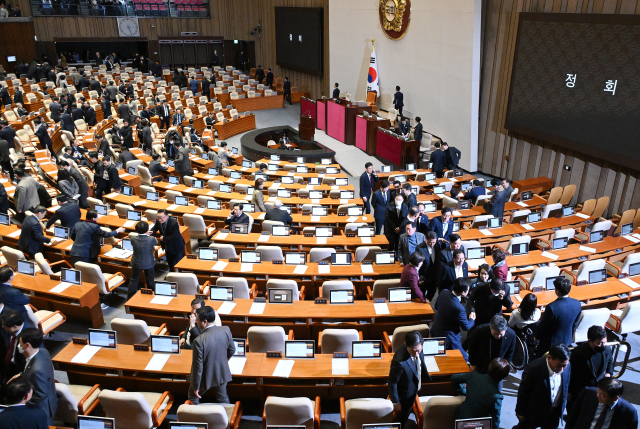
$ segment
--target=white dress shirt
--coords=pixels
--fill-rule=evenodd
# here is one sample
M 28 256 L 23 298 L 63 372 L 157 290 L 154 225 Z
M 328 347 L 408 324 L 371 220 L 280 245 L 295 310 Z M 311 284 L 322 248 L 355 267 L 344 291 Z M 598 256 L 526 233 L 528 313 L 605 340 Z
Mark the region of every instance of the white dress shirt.
M 546 362 L 548 368 L 549 374 L 549 378 L 551 397 L 552 407 L 556 407 L 560 405 L 560 401 L 561 395 L 559 395 L 559 391 L 561 387 L 562 383 L 562 373 L 556 373 L 549 367 L 548 358 Z
M 602 425 L 602 429 L 609 429 L 612 418 L 614 413 L 614 409 L 618 402 L 617 399 L 614 403 L 609 406 L 602 403 L 599 403 L 595 414 L 592 422 L 589 428 L 594 429 L 597 422 L 601 414 L 606 407 L 610 408 L 609 409 Z
M 29 363 L 33 358 L 34 357 L 38 354 L 39 350 L 38 348 L 34 354 L 29 357 L 26 358 L 25 369 L 29 364 Z
M 454 264 L 456 279 L 459 278 L 464 277 L 464 273 L 463 266 L 464 265 L 458 266 Z

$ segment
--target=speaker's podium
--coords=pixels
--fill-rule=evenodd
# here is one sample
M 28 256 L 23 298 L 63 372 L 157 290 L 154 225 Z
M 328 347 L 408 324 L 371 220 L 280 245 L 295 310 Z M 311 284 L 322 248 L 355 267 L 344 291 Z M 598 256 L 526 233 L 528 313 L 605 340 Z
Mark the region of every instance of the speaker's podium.
M 315 120 L 311 116 L 301 115 L 300 116 L 299 131 L 299 135 L 300 139 L 304 140 L 313 141 L 315 132 Z
M 407 164 L 412 163 L 419 164 L 419 152 L 420 142 L 416 140 L 406 140 L 389 130 L 381 128 L 378 128 L 376 139 L 376 158 L 388 164 L 392 164 L 395 168 L 403 168 Z

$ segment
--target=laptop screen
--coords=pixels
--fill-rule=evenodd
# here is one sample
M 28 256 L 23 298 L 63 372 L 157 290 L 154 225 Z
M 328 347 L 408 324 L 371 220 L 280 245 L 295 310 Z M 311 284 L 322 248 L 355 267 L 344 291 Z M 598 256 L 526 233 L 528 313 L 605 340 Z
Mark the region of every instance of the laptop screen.
M 570 216 L 574 214 L 574 207 L 570 206 L 565 206 L 567 207 L 563 207 L 562 211 L 563 217 L 565 217 Z
M 466 258 L 469 259 L 484 259 L 485 257 L 485 248 L 483 247 L 477 247 L 475 248 L 470 248 L 465 250 L 467 250 L 467 254 Z
M 237 171 L 231 171 L 230 174 L 230 178 L 238 180 L 238 179 L 242 179 L 242 173 Z
M 69 235 L 69 228 L 57 226 L 54 226 L 54 236 L 58 238 L 64 239 L 68 239 Z
M 412 293 L 410 288 L 389 288 L 388 291 L 388 301 L 391 303 L 402 303 L 411 302 L 412 297 Z
M 242 252 L 241 250 L 241 262 L 244 263 L 261 263 L 261 252 L 259 251 L 247 251 L 243 250 Z
M 280 156 L 278 155 L 271 155 L 270 158 L 271 161 L 280 161 Z
M 352 359 L 374 359 L 381 358 L 382 342 L 378 340 L 372 341 L 352 341 Z
M 520 294 L 520 285 L 519 281 L 504 281 L 505 289 L 510 295 Z
M 115 331 L 107 330 L 91 329 L 91 327 L 88 331 L 88 339 L 89 345 L 102 347 L 113 348 L 117 348 L 117 336 Z
M 375 228 L 373 227 L 366 226 L 362 226 L 357 228 L 357 236 L 360 237 L 373 237 L 375 234 Z
M 17 263 L 17 269 L 18 273 L 31 276 L 35 276 L 35 262 L 31 262 L 26 260 L 18 260 Z
M 300 164 L 304 164 L 306 161 L 305 157 L 296 157 L 296 163 Z
M 183 422 L 169 422 L 169 429 L 207 429 L 209 428 L 208 423 L 203 423 Z
M 531 191 L 523 191 L 521 194 L 521 200 L 524 201 L 531 200 L 533 195 L 533 192 Z
M 632 233 L 633 233 L 633 223 L 628 223 L 621 226 L 621 235 L 628 235 Z M 4 215 L 0 215 L 0 217 L 2 216 Z
M 141 219 L 141 212 L 129 210 L 127 212 L 127 220 L 138 221 L 142 220 Z
M 244 159 L 242 163 L 242 167 L 245 168 L 251 168 L 252 166 L 252 164 L 250 160 L 248 160 Z
M 429 356 L 446 355 L 446 339 L 443 337 L 435 337 L 433 338 L 427 338 L 423 340 L 423 352 L 425 356 Z
M 334 265 L 351 265 L 352 262 L 351 259 L 352 254 L 349 252 L 338 252 L 340 253 L 335 253 L 331 254 L 331 264 Z
M 131 196 L 134 194 L 133 187 L 127 186 L 123 186 L 122 189 L 122 194 L 126 196 Z
M 200 260 L 204 260 L 217 261 L 218 259 L 218 249 L 203 247 L 205 248 L 199 248 L 198 251 L 198 257 Z
M 405 175 L 398 175 L 393 177 L 394 181 L 399 181 L 401 183 L 405 183 L 407 180 L 407 176 Z
M 146 198 L 147 200 L 157 202 L 159 199 L 159 194 L 156 192 L 147 192 Z
M 348 207 L 347 210 L 347 215 L 350 216 L 362 216 L 363 212 L 363 208 L 361 206 L 357 206 L 355 207 Z
M 202 180 L 194 180 L 192 184 L 192 187 L 198 189 L 204 189 L 204 181 Z
M 346 289 L 344 290 L 330 290 L 329 299 L 330 297 L 330 304 L 353 304 L 355 299 L 354 294 L 354 289 Z
M 221 210 L 221 202 L 217 200 L 207 200 L 207 209 L 214 210 Z
M 82 283 L 81 280 L 81 272 L 77 270 L 71 269 L 62 268 L 61 271 L 61 281 L 79 285 Z
M 341 191 L 340 194 L 340 199 L 353 199 L 355 198 L 354 193 L 354 191 Z
M 425 209 L 425 213 L 434 213 L 437 211 L 437 207 L 435 203 L 431 202 L 426 202 L 424 203 Z
M 275 225 L 273 226 L 272 227 L 272 235 L 275 236 L 289 236 L 290 234 L 290 230 L 288 226 L 282 225 Z
M 414 163 L 409 163 L 411 164 L 406 164 L 405 170 L 406 169 L 408 171 L 412 171 L 416 169 L 416 164 Z
M 178 185 L 180 180 L 179 177 L 175 176 L 169 176 L 169 182 L 170 184 L 174 184 Z
M 522 243 L 518 244 L 512 244 L 511 249 L 511 254 L 515 256 L 520 255 L 525 255 L 529 253 L 529 245 L 526 243 Z
M 462 419 L 455 421 L 455 429 L 492 429 L 492 417 L 486 417 L 484 418 Z
M 312 199 L 321 199 L 323 198 L 323 194 L 322 191 L 316 191 L 312 190 L 310 191 L 309 192 L 309 198 Z
M 240 339 L 234 338 L 233 340 L 235 347 L 235 352 L 233 356 L 238 357 L 245 357 L 246 355 L 246 339 Z
M 279 168 L 278 164 L 269 164 L 268 167 L 268 171 L 278 171 L 279 169 Z
M 224 193 L 232 193 L 232 186 L 227 184 L 222 184 L 220 185 L 219 186 L 219 192 Z
M 607 273 L 606 269 L 599 269 L 601 270 L 597 270 L 589 271 L 588 275 L 589 279 L 589 284 L 600 283 L 605 282 L 607 277 Z
M 188 197 L 180 196 L 176 196 L 175 199 L 175 204 L 181 206 L 188 206 L 189 202 L 189 201 Z
M 321 181 L 322 180 L 318 177 L 310 177 L 308 180 L 309 185 L 320 185 Z
M 77 415 L 78 425 L 78 429 L 115 429 L 115 418 L 108 418 Z
M 529 214 L 527 218 L 528 223 L 532 223 L 541 222 L 542 218 L 542 213 L 540 212 L 535 212 L 530 214 Z
M 433 188 L 433 192 L 436 194 L 444 194 L 445 192 L 445 187 L 443 186 L 434 186 Z
M 210 286 L 210 299 L 216 301 L 234 301 L 234 287 Z
M 127 238 L 121 240 L 121 247 L 124 251 L 125 250 L 133 251 L 133 247 L 131 243 L 131 240 Z
M 0 224 L 5 225 L 10 225 L 10 217 L 8 214 L 0 213 Z
M 315 352 L 315 340 L 295 340 L 293 341 L 285 341 L 285 359 L 313 359 Z
M 333 237 L 333 228 L 331 227 L 316 227 L 315 230 L 315 236 L 318 237 Z
M 242 234 L 248 234 L 248 224 L 244 223 L 234 223 L 230 225 L 230 231 L 231 233 Z
M 306 253 L 302 252 L 289 252 L 285 253 L 285 264 L 288 265 L 302 265 L 306 264 Z
M 281 179 L 282 183 L 285 184 L 293 184 L 294 182 L 294 178 L 290 176 L 283 176 Z M 257 176 L 256 179 L 257 181 Z
M 381 166 L 381 172 L 384 173 L 391 173 L 392 171 L 392 166 L 383 166 L 385 165 Z
M 565 238 L 557 238 L 553 239 L 552 244 L 552 250 L 554 250 L 563 249 L 568 247 L 568 240 L 565 236 Z
M 274 304 L 283 303 L 292 303 L 293 301 L 292 290 L 288 289 L 269 289 L 268 292 L 269 292 L 268 299 L 269 303 L 276 303 Z
M 395 253 L 393 252 L 376 252 L 375 255 L 375 264 L 378 265 L 395 264 Z
M 105 205 L 100 205 L 96 204 L 95 207 L 95 209 L 99 215 L 106 216 L 108 215 L 108 207 Z
M 489 229 L 498 228 L 502 227 L 502 218 L 489 218 L 487 222 L 487 226 Z
M 328 213 L 328 208 L 325 206 L 312 206 L 311 208 L 311 212 L 312 216 L 326 216 Z
M 463 200 L 458 202 L 458 210 L 467 210 L 471 208 L 471 201 L 467 200 Z
M 640 263 L 636 263 L 634 264 L 630 264 L 629 267 L 629 276 L 635 276 L 640 274 Z
M 161 353 L 180 354 L 180 349 L 179 345 L 180 337 L 178 336 L 154 335 L 151 335 L 151 353 Z
M 287 189 L 278 189 L 277 192 L 277 197 L 280 198 L 290 198 L 291 196 L 291 190 Z
M 603 241 L 604 237 L 604 231 L 595 231 L 590 233 L 590 243 L 595 243 Z
M 218 169 L 214 167 L 209 167 L 208 170 L 208 175 L 210 175 L 217 176 L 219 173 Z
M 336 167 L 326 167 L 326 174 L 338 174 L 338 168 Z
M 305 166 L 301 165 L 296 167 L 296 173 L 300 173 L 304 174 L 308 173 L 308 168 Z
M 346 178 L 336 178 L 335 181 L 335 185 L 338 186 L 347 186 L 348 184 L 348 179 Z
M 175 297 L 178 295 L 177 290 L 177 282 L 155 282 L 155 294 L 158 295 Z
M 545 279 L 545 290 L 547 291 L 551 291 L 555 290 L 555 286 L 554 281 L 555 283 L 556 279 L 561 279 L 564 277 L 562 276 L 557 276 L 553 277 L 550 277 Z

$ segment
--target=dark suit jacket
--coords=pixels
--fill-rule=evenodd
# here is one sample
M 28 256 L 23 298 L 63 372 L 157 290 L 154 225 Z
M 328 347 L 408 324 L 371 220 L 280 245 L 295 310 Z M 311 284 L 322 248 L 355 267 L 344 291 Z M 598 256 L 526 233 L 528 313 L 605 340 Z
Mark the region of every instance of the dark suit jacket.
M 32 215 L 25 218 L 22 225 L 22 231 L 18 241 L 18 247 L 24 252 L 26 252 L 32 255 L 41 251 L 43 244 L 51 241 L 50 239 L 44 236 L 41 224 L 35 215 Z
M 70 231 L 74 228 L 76 223 L 80 221 L 81 217 L 81 212 L 80 208 L 76 202 L 71 202 L 71 201 L 64 204 L 58 208 L 55 212 L 49 219 L 46 224 L 46 228 L 51 227 L 57 220 L 61 220 L 61 225 L 70 229 Z
M 409 244 L 408 246 L 409 237 L 405 232 L 400 235 L 398 247 L 398 254 L 399 252 L 401 262 L 405 264 L 405 265 L 409 263 L 409 259 L 411 255 L 409 252 Z M 414 234 L 416 242 L 416 249 L 417 251 L 417 246 L 424 242 L 425 242 L 425 236 L 417 231 Z M 401 227 L 401 232 L 403 229 Z
M 476 324 L 481 325 L 489 323 L 492 317 L 502 313 L 504 305 L 509 313 L 513 305 L 508 290 L 503 299 L 501 299 L 493 295 L 490 288 L 490 283 L 484 283 L 471 290 L 468 296 L 466 307 L 470 314 L 472 308 L 474 308 L 476 313 Z
M 400 403 L 404 409 L 410 407 L 418 393 L 418 382 L 417 369 L 415 364 L 405 345 L 402 345 L 395 353 L 391 363 L 388 381 L 389 397 L 392 403 Z M 423 383 L 431 381 L 424 359 L 424 355 L 421 351 L 420 355 L 421 369 L 421 382 Z
M 394 95 L 393 103 L 395 108 L 397 109 L 402 107 L 404 106 L 403 99 L 403 93 L 398 91 Z
M 9 162 L 10 160 L 10 156 L 9 158 L 10 153 L 9 149 L 9 143 L 5 140 L 4 139 L 0 139 L 0 162 Z
M 399 228 L 403 221 L 406 217 L 408 213 L 408 209 L 406 205 L 402 204 L 400 208 L 400 216 L 398 216 L 397 211 L 395 204 L 389 204 L 387 207 L 385 217 L 385 235 L 389 240 L 390 244 L 394 240 L 396 240 L 399 235 L 403 233 L 403 231 L 395 232 L 395 228 Z
M 32 407 L 40 409 L 46 413 L 50 424 L 52 424 L 53 418 L 57 409 L 57 397 L 54 379 L 54 370 L 50 354 L 45 348 L 41 348 L 38 352 L 27 364 L 23 372 L 23 376 L 33 385 L 33 394 L 31 399 L 27 404 Z
M 429 224 L 428 230 L 436 232 L 438 238 L 443 238 L 448 241 L 453 230 L 453 224 L 454 220 L 452 216 L 448 223 L 447 231 L 446 235 L 443 235 L 443 225 L 442 216 L 437 216 L 432 218 Z
M 185 243 L 180 231 L 179 224 L 175 218 L 170 217 L 164 226 L 164 231 L 161 223 L 157 220 L 151 229 L 152 235 L 159 231 L 160 231 L 163 237 L 163 242 L 167 253 L 173 254 L 177 254 L 183 251 Z
M 71 116 L 74 121 L 76 120 L 83 119 L 84 117 L 84 113 L 81 108 L 77 107 L 73 109 L 72 108 Z
M 276 221 L 280 221 L 287 225 L 292 222 L 292 218 L 287 211 L 282 209 L 273 208 L 268 210 L 267 209 L 265 216 L 265 220 Z
M 28 314 L 25 305 L 29 304 L 30 298 L 17 289 L 8 284 L 0 284 L 0 297 L 4 303 L 5 307 L 15 310 L 19 311 L 24 316 L 25 324 L 27 323 L 31 324 L 29 320 Z
M 421 141 L 423 133 L 423 125 L 420 123 L 419 123 L 415 125 L 414 130 L 414 140 L 418 141 L 419 142 Z
M 119 133 L 122 140 L 122 143 L 130 149 L 133 148 L 134 144 L 133 137 L 133 132 L 131 126 L 123 127 L 125 126 L 121 127 Z
M 385 220 L 385 214 L 387 205 L 390 200 L 390 193 L 388 190 L 386 193 L 386 202 L 385 200 L 385 196 L 383 195 L 383 191 L 380 189 L 373 193 L 371 200 L 371 207 L 374 211 L 374 218 L 380 220 Z
M 410 124 L 405 122 L 401 122 L 399 126 L 400 133 L 403 135 L 407 135 L 409 134 L 411 130 L 411 126 Z
M 420 276 L 430 283 L 432 283 L 435 278 L 437 274 L 436 270 L 438 265 L 437 254 L 434 262 L 431 261 L 431 255 L 426 240 L 420 244 L 416 247 L 416 251 L 422 254 L 426 258 L 422 265 L 419 272 Z M 434 253 L 438 249 L 438 243 L 434 247 Z
M 417 206 L 417 198 L 416 196 L 412 191 L 408 197 L 405 197 L 403 204 L 405 204 L 409 210 L 412 207 Z
M 613 359 L 611 347 L 606 347 L 604 352 L 600 353 L 593 350 L 587 342 L 580 344 L 572 350 L 570 360 L 573 369 L 569 389 L 572 396 L 572 400 L 586 387 L 596 387 L 598 381 L 603 378 L 605 373 L 613 374 Z
M 15 149 L 15 143 L 14 139 L 16 135 L 16 131 L 14 130 L 12 126 L 8 125 L 9 126 L 6 126 L 0 130 L 0 139 L 5 140 L 6 140 L 10 149 Z M 36 130 L 35 134 L 39 137 L 37 130 Z
M 334 88 L 332 95 L 332 98 L 339 98 L 340 93 L 340 89 L 338 88 Z
M 442 172 L 446 167 L 446 155 L 444 151 L 438 149 L 431 153 L 430 159 L 429 163 L 433 163 L 432 171 L 437 172 Z
M 127 162 L 136 160 L 137 158 L 136 157 L 131 151 L 127 150 L 123 150 L 120 154 L 119 160 L 122 164 L 126 172 Z
M 93 107 L 89 106 L 84 113 L 84 119 L 88 126 L 94 126 L 97 124 L 96 113 Z
M 104 118 L 107 118 L 112 115 L 112 106 L 110 100 L 106 99 L 103 102 L 102 100 L 101 107 L 103 112 Z
M 373 184 L 379 180 L 375 173 L 371 175 L 371 180 L 372 178 L 373 183 L 369 180 L 369 175 L 365 170 L 360 177 L 360 198 L 365 197 L 369 200 L 371 199 L 371 195 L 373 192 Z
M 471 189 L 467 192 L 464 195 L 463 199 L 466 200 L 471 200 L 474 205 L 476 204 L 476 199 L 477 201 L 478 196 L 487 194 L 486 193 L 486 189 L 482 186 L 478 186 Z
M 451 160 L 451 164 L 447 165 L 447 168 L 452 169 L 453 169 L 458 166 L 460 158 L 461 158 L 461 153 L 457 148 L 450 146 L 449 145 L 447 156 Z M 446 160 L 449 161 L 449 159 Z
M 117 231 L 108 232 L 101 229 L 99 225 L 96 223 L 85 221 L 81 221 L 76 223 L 75 227 L 70 233 L 70 237 L 74 242 L 70 252 L 71 256 L 82 257 L 96 258 L 100 251 L 100 238 L 107 238 L 117 236 Z
M 558 298 L 546 306 L 540 321 L 535 337 L 539 340 L 538 351 L 541 354 L 549 350 L 550 346 L 556 344 L 561 343 L 570 346 L 573 341 L 573 334 L 577 326 L 581 312 L 581 306 L 579 301 L 568 296 L 563 298 Z
M 448 343 L 452 340 L 459 340 L 461 330 L 470 330 L 474 325 L 474 320 L 468 318 L 465 309 L 460 301 L 451 290 L 445 289 L 439 294 L 435 304 L 436 314 L 430 333 L 431 337 L 447 337 Z
M 229 327 L 211 326 L 200 333 L 192 343 L 193 354 L 191 372 L 189 379 L 193 390 L 199 390 L 201 393 L 209 389 L 231 381 L 232 377 L 228 364 L 228 360 L 235 354 L 235 345 L 233 341 Z
M 41 125 L 34 133 L 38 138 L 42 149 L 47 149 L 48 147 L 52 147 L 52 141 L 47 131 L 47 129 L 46 125 Z
M 595 416 L 599 403 L 597 396 L 597 388 L 590 387 L 583 390 L 579 395 L 575 405 L 567 415 L 566 424 L 565 429 L 575 429 L 590 428 Z M 613 409 L 613 414 L 609 426 L 610 429 L 638 429 L 638 415 L 634 406 L 621 397 Z
M 530 362 L 524 369 L 521 382 L 518 391 L 516 409 L 516 414 L 524 416 L 527 427 L 536 427 L 541 425 L 549 417 L 552 406 L 550 392 L 549 373 L 546 361 L 547 357 L 543 357 Z M 571 369 L 570 363 L 562 372 L 562 383 L 558 392 L 561 397 L 561 407 L 563 411 L 566 405 Z
M 283 90 L 284 94 L 290 94 L 291 92 L 291 82 L 289 81 L 284 81 L 283 86 Z
M 97 80 L 92 80 L 90 83 L 90 89 L 94 91 L 97 91 L 98 95 L 101 95 L 102 91 L 102 89 L 99 81 Z M 110 111 L 109 109 L 109 113 L 110 115 Z
M 225 220 L 225 224 L 230 225 L 236 223 L 242 223 L 249 224 L 249 218 L 247 214 L 243 213 L 239 216 L 234 216 L 230 218 L 226 218 Z
M 422 233 L 426 236 L 428 232 L 429 223 L 429 219 L 428 215 L 424 214 L 423 215 L 419 215 L 416 219 L 416 224 L 418 232 Z
M 23 92 L 21 91 L 16 90 L 14 93 L 14 104 L 20 103 L 24 105 L 24 101 Z
M 5 409 L 0 409 L 0 426 L 4 429 L 49 429 L 47 413 L 40 409 L 36 409 L 23 405 L 6 407 Z
M 109 186 L 113 189 L 120 190 L 123 185 L 121 178 L 119 177 L 119 173 L 114 163 L 111 163 L 107 168 L 108 173 L 109 177 Z
M 500 423 L 501 406 L 504 398 L 497 383 L 488 375 L 474 371 L 462 374 L 455 374 L 451 376 L 451 381 L 456 387 L 459 393 L 466 396 L 465 400 L 458 409 L 455 416 L 456 419 L 466 419 L 482 417 L 492 417 L 492 429 L 499 429 Z M 466 388 L 462 386 L 466 384 Z
M 155 266 L 154 248 L 158 243 L 155 237 L 144 235 L 137 236 L 134 236 L 130 238 L 133 249 L 133 254 L 131 264 L 132 268 L 143 269 L 149 269 Z
M 440 281 L 439 288 L 440 292 L 446 289 L 451 290 L 454 282 L 456 280 L 455 267 L 454 262 L 452 261 L 441 266 L 440 275 L 439 274 Z M 468 277 L 468 266 L 466 261 L 462 265 L 463 273 L 463 277 Z
M 49 105 L 49 109 L 51 113 L 51 119 L 56 123 L 60 121 L 61 115 L 61 105 L 57 102 L 53 102 Z
M 257 68 L 255 74 L 255 79 L 258 80 L 259 83 L 261 83 L 265 76 L 265 74 L 264 69 L 260 68 Z
M 490 324 L 485 324 L 477 327 L 469 337 L 469 363 L 476 366 L 476 371 L 486 374 L 490 363 L 494 358 L 499 357 L 511 362 L 513 354 L 515 350 L 516 338 L 516 333 L 508 326 L 504 337 L 499 340 L 496 340 L 491 333 Z M 499 341 L 499 350 L 491 350 L 496 341 Z
M 183 145 L 178 151 L 178 155 L 175 161 L 175 170 L 179 173 L 183 173 L 187 174 L 191 171 L 192 167 L 189 158 L 189 149 Z
M 484 204 L 484 208 L 487 213 L 492 215 L 496 218 L 502 218 L 504 214 L 504 207 L 508 197 L 504 192 L 495 192 L 492 196 L 488 202 Z
M 163 173 L 167 171 L 168 167 L 164 167 L 160 162 L 153 160 L 150 162 L 149 169 L 150 173 L 152 177 L 159 176 Z
M 109 186 L 107 181 L 104 178 L 103 174 L 105 168 L 103 163 L 99 160 L 93 165 L 94 175 L 94 182 L 97 188 L 105 189 Z

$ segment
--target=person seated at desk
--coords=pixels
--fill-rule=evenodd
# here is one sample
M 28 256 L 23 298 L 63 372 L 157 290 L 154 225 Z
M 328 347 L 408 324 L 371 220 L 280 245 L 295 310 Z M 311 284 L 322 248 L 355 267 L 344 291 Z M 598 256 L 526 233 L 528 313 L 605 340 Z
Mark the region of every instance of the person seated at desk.
M 399 127 L 400 133 L 406 141 L 409 139 L 410 133 L 412 128 L 410 124 L 410 118 L 406 117 L 405 117 L 403 122 L 400 123 Z
M 16 110 L 18 114 L 19 117 L 26 116 L 28 115 L 28 111 L 24 108 L 23 107 L 21 103 L 16 103 Z
M 0 410 L 0 428 L 5 429 L 49 429 L 48 416 L 42 409 L 29 407 L 25 405 L 32 400 L 33 394 L 33 386 L 26 378 L 21 376 L 14 379 L 5 386 L 4 391 L 5 400 L 2 402 L 8 406 Z
M 225 220 L 225 224 L 230 225 L 236 223 L 242 223 L 249 224 L 249 216 L 243 213 L 243 204 L 234 204 L 233 208 L 229 216 Z
M 449 262 L 441 266 L 439 278 L 440 281 L 439 286 L 439 291 L 441 292 L 446 289 L 450 289 L 455 282 L 456 279 L 468 277 L 468 265 L 465 260 L 465 254 L 461 249 L 457 249 L 452 252 L 452 261 Z
M 56 221 L 60 220 L 61 226 L 69 228 L 70 232 L 75 227 L 76 223 L 80 221 L 81 217 L 81 211 L 76 200 L 70 199 L 63 195 L 59 195 L 57 199 L 60 206 L 48 220 L 46 224 L 46 229 L 48 229 L 56 223 Z M 60 171 L 66 171 L 65 169 Z
M 217 121 L 215 116 L 215 112 L 212 111 L 207 114 L 209 115 L 204 118 L 204 121 L 207 128 L 208 129 L 213 129 L 213 127 Z
M 492 417 L 492 429 L 499 429 L 502 403 L 504 397 L 501 392 L 501 383 L 510 374 L 510 364 L 506 359 L 496 358 L 489 363 L 487 372 L 485 373 L 474 371 L 462 374 L 455 374 L 451 376 L 451 381 L 460 395 L 466 396 L 464 401 L 457 410 L 455 417 L 457 419 L 471 419 L 483 417 Z
M 191 349 L 191 345 L 200 333 L 196 322 L 197 320 L 196 311 L 200 308 L 205 305 L 204 299 L 201 297 L 197 297 L 191 301 L 191 311 L 189 320 L 189 324 L 182 334 L 179 342 L 180 348 L 185 349 Z
M 587 387 L 576 397 L 576 405 L 568 414 L 566 420 L 566 429 L 594 428 L 599 429 L 638 429 L 638 413 L 634 406 L 621 397 L 624 392 L 624 387 L 619 379 L 603 378 L 598 382 L 597 387 Z
M 410 221 L 405 224 L 405 233 L 401 235 L 399 239 L 398 250 L 401 262 L 405 265 L 409 263 L 410 258 L 416 250 L 417 246 L 425 241 L 425 236 L 417 231 L 415 223 Z
M 161 164 L 160 159 L 161 159 L 160 155 L 154 152 L 151 156 L 153 160 L 150 162 L 149 169 L 150 174 L 152 177 L 161 176 L 166 173 L 169 167 L 166 165 Z
M 527 293 L 522 300 L 519 307 L 513 311 L 509 321 L 509 325 L 511 328 L 515 328 L 519 330 L 525 330 L 529 326 L 533 327 L 533 332 L 535 332 L 537 326 L 537 322 L 540 320 L 541 312 L 539 308 L 537 308 L 537 296 L 533 293 Z
M 489 282 L 479 285 L 470 291 L 466 306 L 468 312 L 475 311 L 477 315 L 476 324 L 483 325 L 490 322 L 495 315 L 502 315 L 504 306 L 506 312 L 510 312 L 512 308 L 513 304 L 509 294 L 505 289 L 504 280 L 495 278 Z
M 514 331 L 508 327 L 507 322 L 502 315 L 497 315 L 491 318 L 490 323 L 478 325 L 478 319 L 476 319 L 476 327 L 469 332 L 469 343 L 468 348 L 470 368 L 473 371 L 477 371 L 483 374 L 487 373 L 490 362 L 496 358 L 502 358 L 511 363 L 516 344 L 516 335 Z
M 272 209 L 267 210 L 265 216 L 265 220 L 274 221 L 278 221 L 283 222 L 287 226 L 292 222 L 292 218 L 290 214 L 286 210 L 282 209 L 282 200 L 276 200 Z
M 45 236 L 43 232 L 41 221 L 46 216 L 46 208 L 38 204 L 33 210 L 33 214 L 25 218 L 22 225 L 21 232 L 18 242 L 18 246 L 21 251 L 30 258 L 32 259 L 36 253 L 42 252 L 44 243 L 50 243 L 51 239 Z
M 424 262 L 425 258 L 420 252 L 413 252 L 404 266 L 401 276 L 399 287 L 403 288 L 407 287 L 411 289 L 413 293 L 413 296 L 419 299 L 424 303 L 428 303 L 428 300 L 424 296 L 419 286 L 419 277 L 418 273 L 421 267 Z
M 126 145 L 122 147 L 122 151 L 119 156 L 119 160 L 122 164 L 124 170 L 127 171 L 127 164 L 128 162 L 137 160 L 137 158 L 129 149 Z
M 57 184 L 61 194 L 59 195 L 67 199 L 72 199 L 76 200 L 80 197 L 79 190 L 79 186 L 74 179 L 66 169 L 62 168 L 63 169 L 58 170 L 57 180 Z
M 441 216 L 437 216 L 431 219 L 429 226 L 429 231 L 433 231 L 437 233 L 438 238 L 441 243 L 445 242 L 450 241 L 450 236 L 453 232 L 453 222 L 452 209 L 449 207 L 444 207 L 441 211 Z
M 220 147 L 218 151 L 218 156 L 222 165 L 227 166 L 231 165 L 230 164 L 230 159 L 233 155 L 226 149 L 228 145 L 227 142 L 222 142 L 220 143 Z
M 451 350 L 455 349 L 460 350 L 465 360 L 468 360 L 468 356 L 461 343 L 461 330 L 469 331 L 474 326 L 476 316 L 474 312 L 468 316 L 461 302 L 468 294 L 471 281 L 467 278 L 457 278 L 454 282 L 451 290 L 447 289 L 442 290 L 435 302 L 434 309 L 436 311 L 434 321 L 432 325 L 430 333 L 431 337 L 446 337 L 446 349 Z
M 483 185 L 483 182 L 478 179 L 474 179 L 472 183 L 472 188 L 464 194 L 463 199 L 471 201 L 473 205 L 475 205 L 478 197 L 482 195 L 486 195 L 486 189 Z
M 290 149 L 286 144 L 283 138 L 282 137 L 279 141 L 279 145 L 277 149 L 280 150 L 288 150 Z

